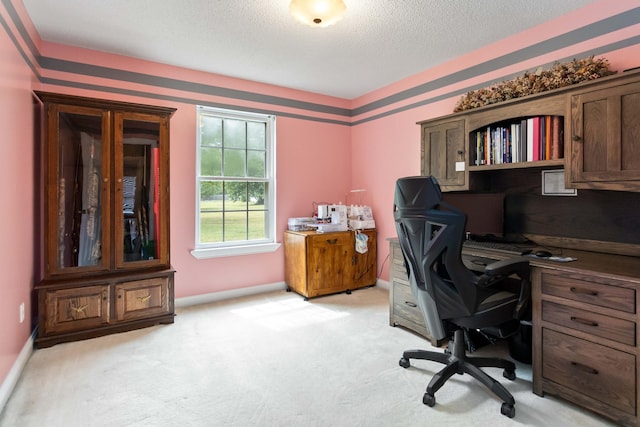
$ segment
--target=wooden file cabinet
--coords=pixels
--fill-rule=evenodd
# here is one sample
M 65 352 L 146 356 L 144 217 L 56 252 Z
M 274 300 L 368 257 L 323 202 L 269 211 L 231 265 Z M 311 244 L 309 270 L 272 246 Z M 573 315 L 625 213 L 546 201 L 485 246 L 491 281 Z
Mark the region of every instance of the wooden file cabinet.
M 353 290 L 375 284 L 377 279 L 376 242 L 376 230 L 362 230 L 368 237 L 368 250 L 365 254 L 358 253 L 355 249 L 355 232 L 351 231 L 320 233 L 313 231 L 286 231 L 284 236 L 285 258 L 285 279 L 288 289 L 296 292 L 307 298 Z
M 586 271 L 580 272 L 558 271 L 535 267 L 533 273 L 534 321 L 534 393 L 542 395 L 546 392 L 560 396 L 612 419 L 623 425 L 637 425 L 638 394 L 636 389 L 638 374 L 637 351 L 637 282 L 600 276 Z

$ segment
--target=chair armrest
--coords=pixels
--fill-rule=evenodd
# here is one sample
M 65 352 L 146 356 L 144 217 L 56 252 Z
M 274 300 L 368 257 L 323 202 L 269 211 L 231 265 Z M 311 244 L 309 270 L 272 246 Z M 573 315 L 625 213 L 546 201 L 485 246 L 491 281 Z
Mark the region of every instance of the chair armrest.
M 530 268 L 528 259 L 524 257 L 516 257 L 492 263 L 486 266 L 483 277 L 487 280 L 481 280 L 479 284 L 482 286 L 488 287 L 506 277 L 515 274 L 520 278 L 520 290 L 518 302 L 514 311 L 514 318 L 521 319 L 527 309 L 531 295 Z
M 497 261 L 487 265 L 484 270 L 484 273 L 479 276 L 476 284 L 481 287 L 489 287 L 509 276 L 515 274 L 521 279 L 529 278 L 529 260 L 524 257 L 516 257 L 498 261 Z
M 489 276 L 507 276 L 513 274 L 518 274 L 521 278 L 525 275 L 529 275 L 529 260 L 525 257 L 514 257 L 488 264 L 485 268 L 484 273 Z

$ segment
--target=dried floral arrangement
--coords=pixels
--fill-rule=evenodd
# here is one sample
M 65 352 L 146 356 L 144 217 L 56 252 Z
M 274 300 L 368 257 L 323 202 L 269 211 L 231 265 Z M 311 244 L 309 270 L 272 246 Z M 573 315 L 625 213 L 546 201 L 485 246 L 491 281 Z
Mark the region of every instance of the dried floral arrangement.
M 615 74 L 615 71 L 610 70 L 608 60 L 602 58 L 596 59 L 592 56 L 579 60 L 574 60 L 564 63 L 557 63 L 549 70 L 538 69 L 535 73 L 525 72 L 524 75 L 511 80 L 495 84 L 485 88 L 469 92 L 460 99 L 454 109 L 454 113 L 480 107 L 504 101 L 571 85 L 581 82 Z

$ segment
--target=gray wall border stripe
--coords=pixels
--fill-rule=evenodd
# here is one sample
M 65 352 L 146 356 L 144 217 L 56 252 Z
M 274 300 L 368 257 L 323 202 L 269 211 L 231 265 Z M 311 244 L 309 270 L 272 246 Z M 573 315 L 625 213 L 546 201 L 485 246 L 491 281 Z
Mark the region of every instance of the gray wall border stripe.
M 268 109 L 261 109 L 230 104 L 213 102 L 175 96 L 165 95 L 155 93 L 125 89 L 99 85 L 48 78 L 42 78 L 41 83 L 46 84 L 83 89 L 125 95 L 154 99 L 187 104 L 200 105 L 229 109 L 255 112 L 257 113 L 268 114 L 305 120 L 347 126 L 351 126 L 350 122 L 304 115 Z
M 10 0 L 2 0 L 16 28 L 42 69 L 109 79 L 205 95 L 219 96 L 227 98 L 261 103 L 265 104 L 345 117 L 352 117 L 402 101 L 468 79 L 535 57 L 603 35 L 636 24 L 640 21 L 640 7 L 635 8 L 530 46 L 397 93 L 354 109 L 343 108 L 268 95 L 169 78 L 70 61 L 40 56 L 38 51 Z M 225 108 L 246 108 L 232 105 L 152 93 L 135 90 L 128 90 L 99 85 L 76 83 L 69 81 L 42 77 L 22 48 L 5 21 L 1 20 L 1 23 L 24 59 L 40 82 L 73 87 L 159 99 L 170 100 L 192 104 L 218 106 Z M 488 85 L 498 80 L 504 80 L 519 75 L 514 74 L 417 102 L 352 122 L 270 110 L 249 109 L 253 111 L 327 123 L 351 126 L 364 123 L 468 92 Z M 581 57 L 601 54 L 640 43 L 640 36 L 597 48 L 572 57 Z M 573 58 L 566 58 L 558 61 L 565 61 Z
M 495 82 L 495 80 L 487 81 L 446 93 L 404 106 L 362 119 L 352 122 L 352 126 L 354 126 L 413 109 L 426 105 L 451 98 L 455 96 L 461 96 L 470 91 L 480 89 L 486 87 Z M 580 57 L 587 57 L 593 55 L 598 55 L 631 46 L 636 45 L 640 43 L 640 36 L 636 36 L 631 38 L 620 41 L 591 50 L 582 52 Z M 508 80 L 520 76 L 520 73 L 515 73 L 511 75 L 504 76 L 503 80 Z M 560 62 L 572 60 L 574 56 L 563 58 Z M 542 64 L 541 67 L 547 67 L 553 65 L 553 63 Z
M 588 25 L 519 50 L 476 65 L 397 93 L 352 110 L 352 115 L 356 116 L 431 91 L 493 71 L 503 68 L 507 66 L 546 54 L 626 27 L 638 24 L 640 20 L 640 7 L 633 9 Z

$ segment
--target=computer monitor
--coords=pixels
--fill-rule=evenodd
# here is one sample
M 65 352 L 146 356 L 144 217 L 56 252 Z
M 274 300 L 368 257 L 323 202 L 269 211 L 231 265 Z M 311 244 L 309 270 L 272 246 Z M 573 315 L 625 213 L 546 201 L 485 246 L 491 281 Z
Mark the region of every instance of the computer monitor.
M 504 237 L 504 207 L 505 193 L 457 193 L 447 192 L 443 194 L 443 201 L 464 212 L 467 216 L 467 220 L 466 231 L 474 236 L 483 236 L 492 235 L 498 237 Z

